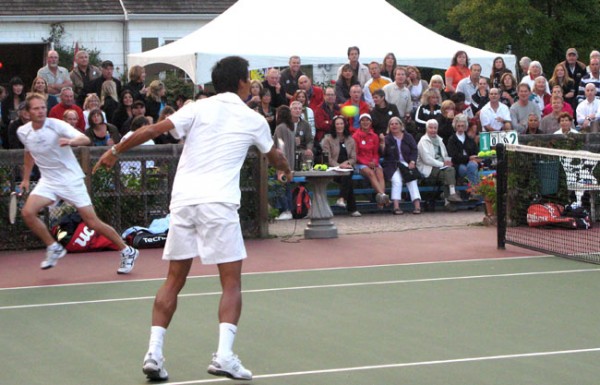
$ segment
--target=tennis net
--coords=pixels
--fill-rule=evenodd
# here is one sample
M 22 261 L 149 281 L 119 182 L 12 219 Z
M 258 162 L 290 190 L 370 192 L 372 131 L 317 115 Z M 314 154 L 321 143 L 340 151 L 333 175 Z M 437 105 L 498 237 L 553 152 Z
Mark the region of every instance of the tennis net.
M 597 221 L 597 195 L 600 190 L 600 154 L 583 151 L 572 151 L 517 145 L 506 145 L 497 147 L 498 159 L 497 184 L 498 242 L 499 248 L 507 243 L 555 255 L 588 262 L 600 264 L 600 225 Z

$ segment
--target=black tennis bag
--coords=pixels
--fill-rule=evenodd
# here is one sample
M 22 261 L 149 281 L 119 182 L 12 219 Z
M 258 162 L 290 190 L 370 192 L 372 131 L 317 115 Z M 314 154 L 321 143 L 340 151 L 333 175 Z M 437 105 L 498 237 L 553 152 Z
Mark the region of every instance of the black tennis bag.
M 141 249 L 152 248 L 159 248 L 164 247 L 167 237 L 167 232 L 158 234 L 155 234 L 149 231 L 145 228 L 133 227 L 125 231 L 123 238 L 127 244 L 135 248 Z

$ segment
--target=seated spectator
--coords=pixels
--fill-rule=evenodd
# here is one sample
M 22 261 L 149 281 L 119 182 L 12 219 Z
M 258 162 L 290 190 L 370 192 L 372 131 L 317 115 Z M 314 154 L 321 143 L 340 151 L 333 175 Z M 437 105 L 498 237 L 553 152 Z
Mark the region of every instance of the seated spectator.
M 79 119 L 78 115 L 76 111 L 71 109 L 69 109 L 64 112 L 62 120 L 66 122 L 72 126 L 72 127 L 77 128 L 78 119 Z
M 391 104 L 395 104 L 397 108 L 401 118 L 406 125 L 411 121 L 412 103 L 410 92 L 408 88 L 407 68 L 398 66 L 395 70 L 394 75 L 394 82 L 388 84 L 383 87 L 385 94 L 386 101 Z
M 101 109 L 95 109 L 89 112 L 90 127 L 83 133 L 91 140 L 91 146 L 111 146 L 120 142 L 121 136 L 116 127 L 104 121 L 103 115 Z
M 363 88 L 363 93 L 365 102 L 367 102 L 372 109 L 375 104 L 372 96 L 375 91 L 382 88 L 387 84 L 391 83 L 391 79 L 383 76 L 381 76 L 381 69 L 380 64 L 374 61 L 369 64 L 369 70 L 371 77 L 365 84 Z
M 324 101 L 324 93 L 322 88 L 313 85 L 311 79 L 305 75 L 301 75 L 298 79 L 298 87 L 306 92 L 308 100 L 308 106 L 315 112 L 321 106 Z
M 473 185 L 479 184 L 479 177 L 478 170 L 479 168 L 478 147 L 474 140 L 466 134 L 468 124 L 468 120 L 466 116 L 462 114 L 458 114 L 453 121 L 453 125 L 455 132 L 448 141 L 447 151 L 457 172 L 458 177 L 465 177 Z
M 468 54 L 464 51 L 457 51 L 451 61 L 451 65 L 445 73 L 446 92 L 451 93 L 449 94 L 456 92 L 456 89 L 460 80 L 470 76 L 469 61 Z
M 519 76 L 521 79 L 525 78 L 528 74 L 530 65 L 532 61 L 529 57 L 525 56 L 519 60 L 519 66 L 521 71 Z
M 335 84 L 336 102 L 340 106 L 345 103 L 350 99 L 350 90 L 353 85 L 360 85 L 360 84 L 352 71 L 352 67 L 348 64 L 342 65 L 341 73 L 337 80 Z
M 276 126 L 274 136 L 275 146 L 282 151 L 284 156 L 290 165 L 295 164 L 296 145 L 297 141 L 290 107 L 283 105 L 277 108 L 276 117 Z M 279 216 L 274 219 L 278 220 L 291 220 L 292 216 L 291 211 L 293 207 L 292 196 L 292 190 L 289 183 L 283 183 L 282 187 L 283 193 L 277 195 L 277 202 L 275 206 L 280 212 Z M 280 181 L 283 174 L 278 172 L 278 178 Z
M 500 88 L 501 92 L 501 101 L 505 104 L 510 108 L 517 100 L 518 96 L 517 88 L 517 84 L 516 80 L 512 74 L 513 73 L 504 73 L 501 78 L 501 84 Z
M 577 134 L 579 132 L 575 130 L 573 122 L 573 117 L 568 114 L 569 113 L 563 112 L 562 112 L 559 117 L 558 119 L 560 128 L 556 131 L 555 130 L 554 134 L 563 134 L 565 135 L 571 133 Z
M 550 103 L 551 95 L 548 90 L 548 85 L 546 79 L 542 76 L 540 76 L 535 79 L 534 84 L 530 98 L 534 102 L 536 103 L 540 111 L 543 111 L 545 106 Z
M 151 124 L 150 118 L 145 116 L 139 115 L 141 116 L 134 116 L 131 123 L 129 131 L 123 136 L 121 140 L 125 140 L 129 138 L 134 132 L 140 128 Z M 155 145 L 154 141 L 150 139 L 140 145 Z M 153 161 L 147 161 L 146 164 L 148 168 L 154 165 Z M 137 170 L 141 169 L 141 163 L 137 162 Z M 129 165 L 133 162 L 128 162 Z M 141 102 L 140 100 L 135 102 Z
M 533 61 L 529 63 L 528 74 L 522 78 L 520 83 L 527 83 L 533 92 L 535 84 L 535 79 L 541 76 L 544 77 L 543 73 L 543 69 L 539 61 Z M 550 93 L 549 87 L 545 91 L 546 93 Z
M 147 93 L 145 104 L 146 110 L 146 114 L 152 118 L 155 123 L 159 116 L 160 112 L 166 105 L 164 98 L 166 94 L 166 89 L 163 83 L 159 80 L 155 80 L 150 83 Z
M 95 93 L 89 93 L 85 98 L 83 105 L 83 114 L 85 121 L 85 129 L 89 128 L 89 114 L 92 110 L 100 108 L 100 99 Z M 106 115 L 104 111 L 102 111 L 104 121 L 107 121 Z
M 445 91 L 445 85 L 442 76 L 437 74 L 432 76 L 430 80 L 429 87 L 427 88 L 435 88 L 439 90 L 441 98 L 440 102 L 446 101 L 444 100 L 449 100 L 451 95 Z
M 301 89 L 297 89 L 292 98 L 292 101 L 299 101 L 302 105 L 302 119 L 308 123 L 310 127 L 313 138 L 315 137 L 316 133 L 315 119 L 314 112 L 308 105 L 308 98 L 306 92 Z
M 271 94 L 271 106 L 275 109 L 282 105 L 287 105 L 288 104 L 284 89 L 281 87 L 280 80 L 280 73 L 278 69 L 272 68 L 267 71 L 265 79 L 262 83 L 264 89 L 268 89 Z
M 369 180 L 372 187 L 375 191 L 377 204 L 379 208 L 389 204 L 389 198 L 385 191 L 385 180 L 383 174 L 383 170 L 379 164 L 380 152 L 383 145 L 383 133 L 379 138 L 374 132 L 371 126 L 372 121 L 369 114 L 364 113 L 360 115 L 360 129 L 355 132 L 352 136 L 356 144 L 356 149 L 357 163 L 356 167 L 364 178 Z
M 173 129 L 169 131 L 161 134 L 153 139 L 155 144 L 176 144 L 182 142 L 179 135 L 176 130 L 177 129 Z M 166 106 L 161 112 L 158 119 L 157 123 L 163 121 L 171 115 L 175 113 L 175 109 L 170 106 Z
M 359 117 L 363 114 L 368 114 L 370 109 L 368 104 L 362 100 L 362 88 L 357 83 L 351 87 L 350 94 L 350 98 L 346 102 L 341 105 L 341 109 L 345 106 L 353 105 L 358 108 L 359 112 L 356 116 L 348 118 L 350 132 L 353 133 L 360 128 Z
M 145 86 L 145 82 L 146 74 L 144 67 L 137 65 L 135 65 L 130 68 L 128 75 L 129 77 L 129 82 L 123 86 L 123 91 L 127 90 L 130 91 L 134 101 L 137 100 L 145 101 L 147 90 Z
M 31 92 L 35 92 L 45 96 L 47 101 L 47 111 L 49 112 L 54 106 L 58 104 L 58 100 L 57 97 L 48 93 L 48 87 L 45 79 L 38 76 L 33 80 L 31 88 Z
M 441 114 L 436 116 L 435 120 L 436 119 L 438 123 L 437 130 L 437 135 L 442 138 L 443 142 L 447 143 L 448 139 L 454 134 L 454 131 L 452 125 L 454 118 L 457 114 L 454 102 L 450 100 L 447 100 L 441 103 Z M 425 132 L 416 136 L 417 144 L 426 133 L 426 129 Z
M 148 124 L 151 124 L 152 118 L 147 116 L 146 115 L 145 104 L 139 100 L 135 100 L 132 105 L 132 116 L 127 119 L 123 124 L 119 131 L 121 136 L 125 136 L 130 130 L 131 125 L 133 121 L 137 116 L 146 116 Z
M 321 145 L 324 154 L 328 154 L 328 167 L 337 167 L 345 169 L 352 169 L 356 163 L 356 145 L 349 131 L 347 120 L 342 116 L 337 116 L 333 118 L 333 127 L 328 135 L 323 138 Z M 346 175 L 335 177 L 334 182 L 340 185 L 340 197 L 336 200 L 336 205 L 346 209 L 351 216 L 357 217 L 361 215 L 357 208 L 353 190 L 352 173 L 348 172 Z
M 381 75 L 390 79 L 394 78 L 394 70 L 397 66 L 397 61 L 394 53 L 389 52 L 391 53 L 386 54 L 381 65 Z
M 541 134 L 540 127 L 540 118 L 537 114 L 533 113 L 529 113 L 527 125 L 523 134 L 529 135 L 534 134 Z
M 489 97 L 490 101 L 484 106 L 480 112 L 480 121 L 483 130 L 488 132 L 506 130 L 512 130 L 511 121 L 511 116 L 510 111 L 507 106 L 499 102 L 500 98 L 500 92 L 496 87 L 489 90 Z
M 303 152 L 303 159 L 314 159 L 314 139 L 311 128 L 308 122 L 302 119 L 303 113 L 303 105 L 298 101 L 292 101 L 290 107 L 292 118 L 292 122 L 295 135 L 295 149 Z
M 18 107 L 18 117 L 14 120 L 9 123 L 7 129 L 6 142 L 4 137 L 2 138 L 4 147 L 6 149 L 23 149 L 24 146 L 17 136 L 17 132 L 18 128 L 30 121 L 30 117 L 29 113 L 26 108 L 26 103 L 22 101 Z
M 421 79 L 421 74 L 418 68 L 413 66 L 407 66 L 408 81 L 409 85 L 408 85 L 411 97 L 412 105 L 412 112 L 416 113 L 417 108 L 422 104 L 422 95 L 429 87 L 427 81 Z M 438 100 L 438 104 L 442 102 Z
M 568 113 L 572 116 L 574 116 L 574 112 L 571 106 L 572 105 L 565 100 L 564 100 L 562 87 L 559 85 L 554 85 L 552 88 L 552 92 L 551 97 L 557 96 L 563 98 L 564 102 L 563 103 L 563 110 Z M 551 102 L 545 106 L 543 111 L 542 112 L 542 116 L 546 116 L 552 112 L 552 104 Z
M 74 95 L 72 88 L 68 87 L 62 89 L 60 93 L 60 103 L 51 109 L 48 116 L 55 119 L 62 120 L 64 112 L 68 109 L 72 109 L 76 111 L 79 117 L 77 127 L 82 133 L 85 128 L 85 119 L 82 111 L 80 107 L 75 104 Z
M 389 120 L 393 117 L 399 117 L 399 114 L 397 108 L 394 104 L 390 104 L 386 102 L 384 90 L 380 89 L 375 91 L 374 91 L 372 96 L 375 104 L 370 114 L 372 118 L 372 126 L 375 132 L 378 136 L 381 134 L 385 134 L 387 131 Z
M 385 180 L 391 180 L 391 197 L 393 204 L 393 214 L 397 215 L 404 214 L 399 205 L 401 198 L 403 179 L 400 167 L 406 167 L 410 169 L 416 168 L 418 153 L 417 144 L 411 134 L 405 131 L 402 121 L 397 117 L 392 117 L 389 121 L 388 132 L 384 139 L 383 162 L 383 171 Z M 412 202 L 414 206 L 413 214 L 421 214 L 421 208 L 420 204 L 421 198 L 416 179 L 411 181 L 405 181 Z
M 471 97 L 471 107 L 473 114 L 477 117 L 481 108 L 489 102 L 489 96 L 488 94 L 489 90 L 489 86 L 486 78 L 480 77 L 478 81 L 477 88 L 475 92 Z
M 426 122 L 431 119 L 436 119 L 437 116 L 441 114 L 440 95 L 438 90 L 434 88 L 430 88 L 422 93 L 420 104 L 417 109 L 415 115 L 415 122 L 417 126 L 417 135 L 420 137 L 425 134 Z
M 175 104 L 174 109 L 177 111 L 183 107 L 186 103 L 188 100 L 189 99 L 185 96 L 181 94 L 177 96 L 175 100 Z M 262 89 L 262 85 L 261 83 L 261 87 Z
M 426 135 L 423 136 L 418 143 L 418 150 L 417 167 L 419 171 L 426 180 L 431 183 L 443 185 L 446 207 L 451 211 L 456 211 L 456 208 L 451 204 L 457 202 L 462 202 L 461 197 L 457 194 L 455 189 L 456 179 L 456 173 L 443 141 L 437 134 L 438 125 L 437 121 L 432 119 L 426 123 Z
M 552 96 L 551 102 L 550 104 L 552 109 L 550 114 L 543 117 L 541 121 L 540 131 L 544 134 L 551 134 L 556 132 L 560 128 L 559 123 L 559 118 L 563 112 L 568 112 L 563 110 L 565 104 L 563 98 L 560 96 Z
M 490 77 L 491 86 L 495 88 L 501 88 L 502 84 L 502 79 L 503 75 L 508 73 L 512 75 L 512 71 L 507 68 L 503 58 L 499 56 L 494 59 L 493 63 L 493 67 L 491 72 Z
M 21 102 L 25 101 L 26 94 L 24 90 L 24 84 L 20 77 L 16 76 L 11 78 L 8 86 L 7 96 L 2 103 L 1 110 L 2 122 L 5 127 L 13 120 L 17 119 L 18 115 L 18 108 Z
M 255 79 L 251 81 L 250 92 L 247 99 L 246 98 L 246 103 L 251 109 L 255 109 L 256 110 L 260 104 L 260 93 L 263 89 L 262 85 L 260 81 L 256 79 Z
M 523 133 L 528 123 L 530 114 L 533 113 L 538 116 L 538 123 L 541 118 L 541 114 L 537 104 L 530 100 L 531 91 L 528 84 L 524 83 L 520 83 L 518 86 L 518 98 L 510 108 L 510 112 L 512 127 L 518 133 Z
M 575 84 L 574 80 L 570 78 L 568 73 L 563 65 L 559 63 L 555 67 L 552 76 L 549 81 L 549 86 L 553 90 L 555 86 L 559 86 L 562 92 L 562 96 L 567 103 L 572 106 L 574 101 L 576 97 L 577 92 L 575 89 Z M 552 91 L 553 96 L 555 91 Z
M 585 92 L 587 84 L 592 84 L 595 86 L 597 93 L 595 98 L 600 99 L 600 59 L 595 58 L 590 60 L 590 66 L 589 64 L 590 71 L 585 75 L 581 79 L 579 86 L 577 99 L 580 102 L 586 98 L 586 92 Z
M 600 102 L 596 97 L 597 92 L 596 87 L 593 83 L 588 83 L 585 87 L 585 93 L 586 99 L 580 102 L 576 110 L 577 122 L 581 132 L 587 133 L 594 132 L 592 133 L 598 132 L 598 121 L 600 118 L 599 108 L 600 110 Z
M 133 115 L 132 108 L 134 100 L 134 96 L 131 90 L 126 88 L 123 91 L 120 96 L 118 106 L 112 118 L 112 124 L 121 132 L 123 124 Z M 85 116 L 85 110 L 84 113 Z
M 275 111 L 271 105 L 271 92 L 267 89 L 261 88 L 260 95 L 259 93 L 260 99 L 260 104 L 257 108 L 257 112 L 265 117 L 270 128 L 272 135 L 275 130 Z
M 315 123 L 317 132 L 314 140 L 320 143 L 323 138 L 332 128 L 333 117 L 340 115 L 340 111 L 339 107 L 336 103 L 336 97 L 334 87 L 327 87 L 324 92 L 324 102 L 315 111 Z
M 462 92 L 458 91 L 453 94 L 449 99 L 454 103 L 455 107 L 455 114 L 462 113 L 466 115 L 471 120 L 474 116 L 471 105 L 466 102 L 466 97 Z

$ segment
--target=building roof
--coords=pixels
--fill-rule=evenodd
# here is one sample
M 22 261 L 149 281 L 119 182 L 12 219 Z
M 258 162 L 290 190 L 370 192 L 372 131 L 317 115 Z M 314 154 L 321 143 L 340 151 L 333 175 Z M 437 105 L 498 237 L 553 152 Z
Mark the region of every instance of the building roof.
M 0 16 L 40 16 L 61 15 L 66 16 L 123 15 L 124 11 L 120 0 L 103 0 L 99 1 L 83 0 L 30 0 L 26 1 L 20 0 L 4 0 L 3 5 L 0 9 Z M 150 15 L 157 14 L 220 14 L 234 4 L 237 0 L 179 0 L 159 1 L 137 0 L 121 0 L 128 14 L 132 15 L 139 14 Z

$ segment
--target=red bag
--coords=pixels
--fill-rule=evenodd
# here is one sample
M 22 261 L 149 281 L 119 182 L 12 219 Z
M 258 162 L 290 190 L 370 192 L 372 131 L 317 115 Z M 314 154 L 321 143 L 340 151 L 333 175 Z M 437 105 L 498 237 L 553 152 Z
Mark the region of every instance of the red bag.
M 527 222 L 530 227 L 548 226 L 552 226 L 573 229 L 587 229 L 591 228 L 591 223 L 588 217 L 580 217 L 564 216 L 565 210 L 563 206 L 553 203 L 546 203 L 542 204 L 533 204 L 529 206 L 527 213 Z
M 119 250 L 119 247 L 110 241 L 109 239 L 93 230 L 88 228 L 81 218 L 78 213 L 71 213 L 61 219 L 59 224 L 53 227 L 52 232 L 55 238 L 65 247 L 67 251 L 73 253 L 93 251 L 112 250 Z

